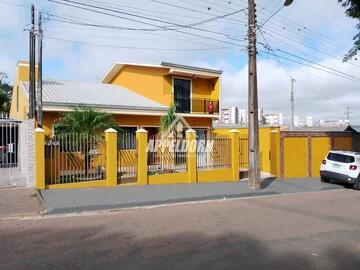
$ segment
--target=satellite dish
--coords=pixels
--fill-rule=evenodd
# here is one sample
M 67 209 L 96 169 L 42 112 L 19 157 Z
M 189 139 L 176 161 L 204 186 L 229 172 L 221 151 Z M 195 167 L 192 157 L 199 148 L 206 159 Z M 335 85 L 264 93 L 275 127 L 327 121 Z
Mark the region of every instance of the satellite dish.
M 284 6 L 288 6 L 292 4 L 293 2 L 293 0 L 286 0 L 284 4 Z

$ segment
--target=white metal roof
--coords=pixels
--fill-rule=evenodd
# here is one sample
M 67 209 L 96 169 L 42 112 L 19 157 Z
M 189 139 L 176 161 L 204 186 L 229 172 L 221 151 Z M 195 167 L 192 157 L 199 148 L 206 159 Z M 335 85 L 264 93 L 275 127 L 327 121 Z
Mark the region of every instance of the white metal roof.
M 43 106 L 60 107 L 89 106 L 106 109 L 120 109 L 135 110 L 158 111 L 166 111 L 168 107 L 153 101 L 121 86 L 100 83 L 78 82 L 73 81 L 51 80 L 43 80 Z M 29 91 L 29 82 L 21 82 L 21 84 L 27 95 Z

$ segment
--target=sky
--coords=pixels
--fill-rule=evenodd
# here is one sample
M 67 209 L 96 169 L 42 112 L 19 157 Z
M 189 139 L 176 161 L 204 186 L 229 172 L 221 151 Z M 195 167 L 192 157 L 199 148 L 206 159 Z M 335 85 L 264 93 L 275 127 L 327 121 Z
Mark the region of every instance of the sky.
M 34 4 L 37 12 L 41 10 L 44 14 L 44 78 L 72 80 L 99 81 L 114 62 L 128 62 L 157 64 L 163 61 L 223 70 L 221 99 L 222 107 L 236 106 L 247 109 L 247 54 L 246 50 L 247 20 L 247 0 L 120 0 L 70 0 L 100 7 L 102 14 L 60 4 L 63 0 L 50 1 L 46 0 L 0 0 L 0 70 L 8 73 L 10 83 L 14 79 L 17 60 L 28 60 L 28 32 L 30 20 L 30 4 Z M 261 30 L 257 32 L 258 44 L 258 83 L 259 105 L 266 113 L 282 112 L 286 122 L 290 119 L 290 79 L 295 78 L 295 115 L 300 117 L 313 116 L 314 120 L 326 120 L 345 119 L 346 107 L 350 107 L 352 123 L 360 123 L 360 109 L 358 105 L 360 84 L 360 62 L 356 59 L 343 64 L 342 58 L 352 46 L 356 28 L 357 21 L 346 17 L 344 8 L 337 4 L 337 0 L 295 0 L 291 6 L 282 9 L 271 17 L 281 7 L 284 0 L 257 0 L 257 20 Z M 95 7 L 81 6 L 90 9 Z

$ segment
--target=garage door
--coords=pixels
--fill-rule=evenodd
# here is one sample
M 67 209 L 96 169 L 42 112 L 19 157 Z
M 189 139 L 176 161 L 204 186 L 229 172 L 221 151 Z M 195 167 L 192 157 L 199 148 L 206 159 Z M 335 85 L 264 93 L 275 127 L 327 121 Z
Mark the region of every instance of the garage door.
M 314 137 L 312 138 L 311 151 L 312 155 L 311 160 L 311 176 L 319 176 L 319 171 L 320 165 L 322 161 L 325 157 L 329 150 L 331 150 L 331 139 L 328 137 Z
M 308 177 L 308 143 L 307 138 L 284 138 L 284 176 L 289 178 L 302 177 Z

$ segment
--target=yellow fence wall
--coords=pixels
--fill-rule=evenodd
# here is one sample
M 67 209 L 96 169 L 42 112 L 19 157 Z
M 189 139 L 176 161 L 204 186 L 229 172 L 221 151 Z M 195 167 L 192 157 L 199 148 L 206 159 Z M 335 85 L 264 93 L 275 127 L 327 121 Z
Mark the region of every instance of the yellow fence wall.
M 312 151 L 311 160 L 311 176 L 320 176 L 319 171 L 322 160 L 324 160 L 329 150 L 331 150 L 331 138 L 327 137 L 315 137 L 311 139 L 311 153 Z
M 307 138 L 284 138 L 284 175 L 287 177 L 308 177 L 308 172 L 307 168 L 308 164 L 308 143 Z
M 267 128 L 260 128 L 259 131 L 259 136 L 260 158 L 260 167 L 261 171 L 268 173 L 272 173 L 271 157 L 271 153 L 272 151 L 276 151 L 276 149 L 271 149 L 272 144 L 271 143 L 271 132 L 274 131 L 280 132 L 279 128 L 271 128 L 265 127 Z M 212 131 L 218 135 L 224 135 L 229 133 L 230 129 L 231 128 L 216 128 Z M 248 132 L 248 128 L 237 128 L 236 130 L 240 131 L 240 136 L 247 136 Z M 244 142 L 243 147 L 242 145 L 243 154 L 246 155 L 245 158 L 247 157 L 248 153 L 247 146 L 248 148 L 248 144 Z
M 352 137 L 334 137 L 333 140 L 333 150 L 347 150 L 351 151 L 352 149 Z

